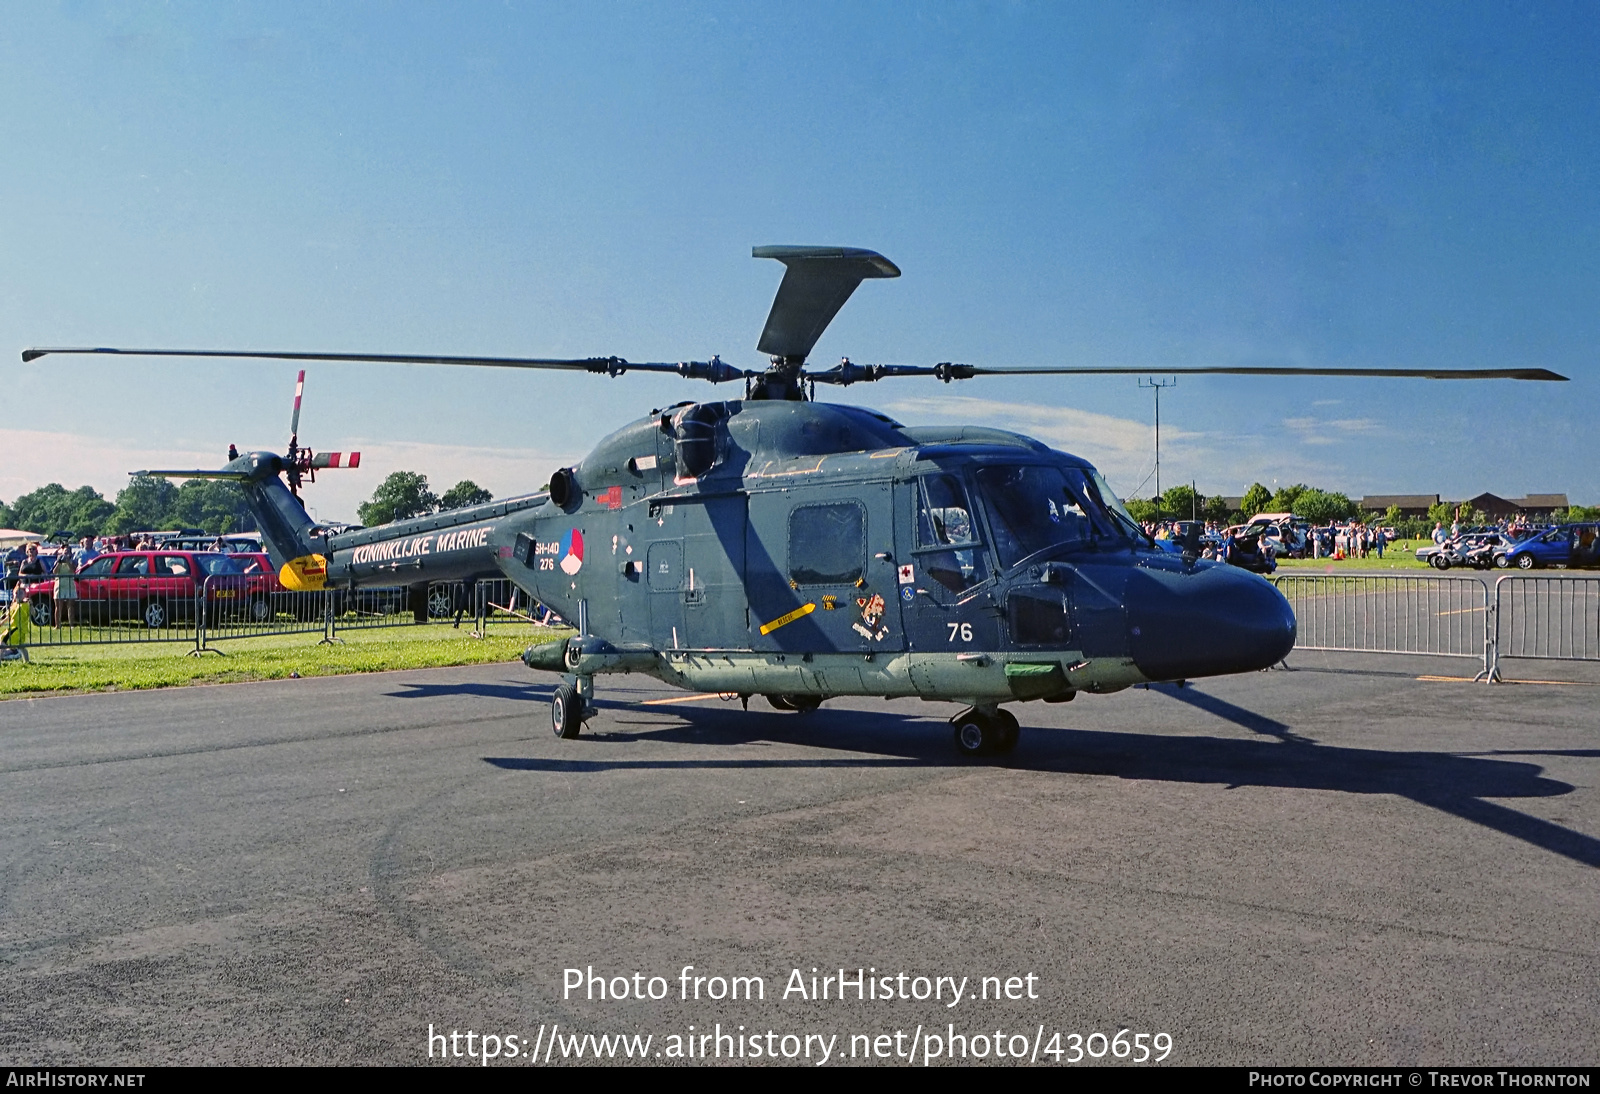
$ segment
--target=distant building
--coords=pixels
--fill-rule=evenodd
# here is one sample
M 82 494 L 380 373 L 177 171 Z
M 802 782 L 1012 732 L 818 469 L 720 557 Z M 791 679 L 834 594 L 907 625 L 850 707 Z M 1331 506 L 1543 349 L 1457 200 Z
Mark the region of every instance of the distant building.
M 1487 516 L 1494 519 L 1502 519 L 1515 516 L 1522 516 L 1534 519 L 1547 519 L 1553 510 L 1568 508 L 1568 500 L 1566 494 L 1532 494 L 1518 498 L 1504 498 L 1485 492 L 1463 503 L 1471 509 L 1481 511 Z
M 1390 507 L 1398 507 L 1402 517 L 1417 519 L 1426 518 L 1430 508 L 1440 503 L 1440 497 L 1437 493 L 1430 495 L 1379 495 L 1363 497 L 1358 503 L 1362 512 L 1374 512 L 1385 515 Z
M 1521 505 L 1526 515 L 1537 518 L 1548 518 L 1553 510 L 1569 508 L 1568 496 L 1562 492 L 1554 494 L 1531 494 L 1519 499 L 1510 499 Z

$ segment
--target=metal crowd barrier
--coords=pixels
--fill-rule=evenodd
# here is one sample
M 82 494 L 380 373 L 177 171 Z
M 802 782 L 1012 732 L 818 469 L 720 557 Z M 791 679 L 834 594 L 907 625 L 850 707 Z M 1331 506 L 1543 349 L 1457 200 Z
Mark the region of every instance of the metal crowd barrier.
M 199 624 L 208 610 L 219 610 L 218 602 L 202 603 L 196 595 L 172 592 L 146 577 L 134 577 L 124 581 L 103 583 L 104 588 L 93 595 L 55 600 L 52 581 L 39 584 L 31 594 L 24 596 L 20 586 L 9 593 L 5 606 L 8 613 L 16 596 L 27 600 L 31 625 L 27 646 L 50 647 L 86 644 L 128 643 L 195 642 Z
M 205 649 L 207 641 L 223 638 L 323 630 L 323 641 L 335 641 L 340 631 L 454 622 L 457 628 L 469 623 L 472 636 L 483 637 L 491 624 L 545 622 L 529 611 L 532 606 L 521 591 L 507 578 L 474 582 L 433 582 L 424 591 L 405 586 L 371 586 L 304 593 L 280 592 L 252 600 L 246 613 L 235 614 L 221 627 L 208 623 L 200 635 L 198 649 Z
M 1506 575 L 1495 581 L 1494 600 L 1498 638 L 1487 674 L 1490 680 L 1500 680 L 1500 658 L 1519 658 L 1576 661 L 1600 661 L 1600 579 L 1557 576 L 1539 577 Z
M 453 622 L 481 638 L 493 626 L 554 621 L 508 579 L 432 583 L 420 597 L 411 587 L 366 587 L 305 592 L 284 590 L 265 575 L 209 575 L 191 593 L 175 592 L 147 579 L 129 579 L 126 583 L 98 582 L 96 596 L 54 601 L 53 585 L 41 584 L 27 599 L 31 626 L 25 645 L 36 648 L 94 644 L 180 642 L 193 644 L 192 653 L 221 652 L 215 644 L 231 639 L 283 634 L 322 632 L 324 642 L 336 640 L 338 632 L 365 628 Z M 0 608 L 9 613 L 9 597 Z
M 1501 658 L 1600 661 L 1600 579 L 1586 577 L 1503 575 L 1491 586 L 1478 578 L 1395 575 L 1281 574 L 1272 579 L 1293 607 L 1297 623 L 1296 649 L 1470 657 L 1482 661 L 1475 679 L 1499 681 Z
M 1489 588 L 1476 578 L 1372 575 L 1293 575 L 1279 575 L 1272 580 L 1294 608 L 1297 624 L 1296 649 L 1430 655 L 1481 658 L 1485 674 L 1492 668 L 1493 631 Z

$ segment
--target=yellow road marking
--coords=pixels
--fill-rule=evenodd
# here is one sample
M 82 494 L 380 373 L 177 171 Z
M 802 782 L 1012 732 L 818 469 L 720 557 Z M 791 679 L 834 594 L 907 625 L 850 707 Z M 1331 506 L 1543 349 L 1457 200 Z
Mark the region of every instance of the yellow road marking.
M 1502 680 L 1502 684 L 1524 684 L 1529 685 L 1594 687 L 1600 685 L 1591 682 L 1569 681 L 1534 680 Z M 1475 682 L 1473 678 L 1448 676 L 1424 675 L 1416 677 L 1417 681 L 1436 682 Z
M 1458 614 L 1463 614 L 1486 610 L 1483 606 L 1456 610 L 1444 611 L 1436 613 L 1437 616 L 1444 616 Z
M 816 603 L 810 602 L 762 626 L 759 633 L 764 636 L 775 630 L 811 613 L 816 609 Z
M 681 703 L 720 697 L 719 693 L 706 693 L 686 696 L 643 701 L 638 705 L 660 705 Z

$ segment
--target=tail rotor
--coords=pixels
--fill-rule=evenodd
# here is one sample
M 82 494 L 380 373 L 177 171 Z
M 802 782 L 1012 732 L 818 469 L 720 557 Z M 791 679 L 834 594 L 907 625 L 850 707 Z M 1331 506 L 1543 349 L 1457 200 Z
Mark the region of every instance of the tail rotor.
M 304 388 L 305 372 L 302 368 L 298 374 L 295 389 L 291 422 L 291 433 L 284 462 L 284 468 L 288 486 L 292 494 L 297 497 L 303 481 L 308 480 L 315 483 L 316 470 L 334 468 L 357 468 L 360 464 L 360 452 L 349 452 L 317 453 L 308 447 L 301 447 L 298 442 L 298 431 Z

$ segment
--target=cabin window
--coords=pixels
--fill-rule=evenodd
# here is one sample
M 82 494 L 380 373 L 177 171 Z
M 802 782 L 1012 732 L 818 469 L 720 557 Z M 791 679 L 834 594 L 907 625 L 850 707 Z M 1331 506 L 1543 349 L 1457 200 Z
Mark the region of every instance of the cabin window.
M 864 509 L 858 502 L 797 507 L 790 515 L 788 545 L 788 571 L 791 581 L 798 585 L 835 585 L 856 583 L 864 575 L 866 518 Z

